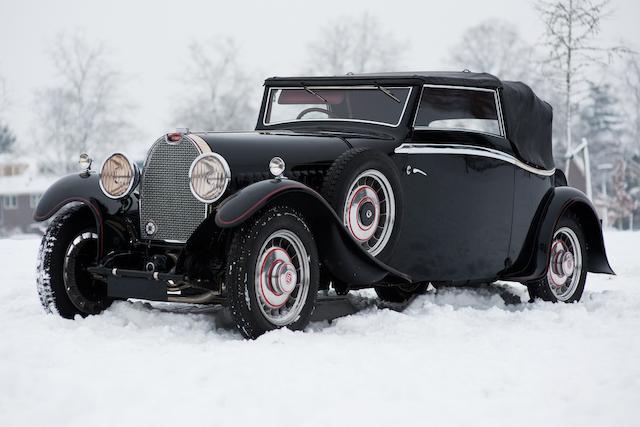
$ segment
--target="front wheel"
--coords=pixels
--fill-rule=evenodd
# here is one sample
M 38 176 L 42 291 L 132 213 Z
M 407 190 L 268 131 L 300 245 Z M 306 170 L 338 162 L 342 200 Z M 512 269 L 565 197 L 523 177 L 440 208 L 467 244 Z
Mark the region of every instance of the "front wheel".
M 538 298 L 545 301 L 570 303 L 579 301 L 584 290 L 587 272 L 585 267 L 586 261 L 586 244 L 583 232 L 577 217 L 568 214 L 559 220 L 554 233 L 551 245 L 546 275 L 542 279 L 526 283 L 532 300 Z
M 234 233 L 227 261 L 226 283 L 231 313 L 238 328 L 245 337 L 254 339 L 270 330 L 285 327 L 294 330 L 302 330 L 308 323 L 315 306 L 319 280 L 318 254 L 313 237 L 302 216 L 292 209 L 277 205 L 267 210 L 248 225 L 244 226 Z
M 85 316 L 99 313 L 111 305 L 113 299 L 107 298 L 106 285 L 93 279 L 87 271 L 87 267 L 95 265 L 98 240 L 95 223 L 91 214 L 82 205 L 70 208 L 57 216 L 48 227 L 41 241 L 37 267 L 37 288 L 41 303 L 47 313 L 56 313 L 65 318 L 73 319 L 76 315 Z

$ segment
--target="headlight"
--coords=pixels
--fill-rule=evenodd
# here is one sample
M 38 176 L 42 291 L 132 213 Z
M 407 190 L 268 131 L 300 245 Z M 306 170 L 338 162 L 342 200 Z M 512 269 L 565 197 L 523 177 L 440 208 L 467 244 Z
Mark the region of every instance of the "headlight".
M 139 174 L 137 166 L 133 163 L 122 153 L 114 153 L 103 162 L 100 172 L 100 187 L 106 196 L 115 199 L 121 198 L 127 196 L 138 182 Z
M 194 196 L 199 200 L 205 203 L 211 203 L 217 200 L 222 196 L 226 189 L 231 177 L 230 169 L 225 159 L 217 153 L 204 153 L 197 157 L 192 164 L 189 172 L 190 188 Z

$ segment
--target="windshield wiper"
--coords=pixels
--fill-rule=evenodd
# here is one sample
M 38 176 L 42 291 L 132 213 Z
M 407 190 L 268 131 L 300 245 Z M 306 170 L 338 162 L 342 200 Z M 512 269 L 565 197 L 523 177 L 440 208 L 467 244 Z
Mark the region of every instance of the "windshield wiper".
M 321 96 L 321 95 L 305 86 L 303 86 L 303 89 L 309 93 L 317 97 L 327 104 L 329 103 L 328 100 Z
M 401 103 L 401 100 L 395 96 L 386 88 L 380 85 L 376 85 L 376 88 L 381 91 L 386 95 L 398 103 Z

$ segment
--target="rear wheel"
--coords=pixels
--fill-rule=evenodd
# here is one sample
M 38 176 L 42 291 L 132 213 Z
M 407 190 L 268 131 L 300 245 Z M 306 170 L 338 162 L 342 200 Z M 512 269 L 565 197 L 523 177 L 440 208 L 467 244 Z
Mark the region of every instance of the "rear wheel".
M 294 330 L 301 330 L 306 326 L 315 307 L 319 281 L 318 255 L 313 237 L 302 217 L 295 210 L 285 207 L 277 206 L 267 210 L 248 225 L 237 230 L 233 238 L 227 261 L 228 267 L 225 282 L 229 298 L 231 313 L 237 326 L 246 338 L 255 338 L 270 330 L 285 327 Z
M 587 272 L 585 267 L 586 261 L 586 244 L 580 223 L 574 215 L 567 215 L 560 219 L 555 229 L 550 249 L 547 273 L 543 279 L 526 283 L 532 299 L 539 298 L 545 301 L 558 302 L 575 302 L 580 300 L 585 286 Z
M 99 313 L 111 305 L 112 299 L 107 298 L 105 284 L 93 279 L 87 271 L 87 267 L 95 265 L 97 253 L 98 236 L 93 218 L 85 206 L 71 207 L 59 215 L 49 225 L 41 242 L 37 267 L 37 288 L 41 303 L 46 312 L 58 314 L 63 317 L 72 319 L 77 315 L 85 316 Z

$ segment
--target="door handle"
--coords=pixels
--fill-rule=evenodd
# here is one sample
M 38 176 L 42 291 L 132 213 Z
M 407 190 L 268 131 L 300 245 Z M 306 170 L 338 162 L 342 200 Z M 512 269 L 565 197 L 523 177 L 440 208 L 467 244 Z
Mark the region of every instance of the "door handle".
M 420 174 L 426 177 L 427 175 L 427 173 L 422 170 L 417 168 L 413 168 L 412 166 L 408 165 L 405 171 L 407 175 L 416 174 Z

